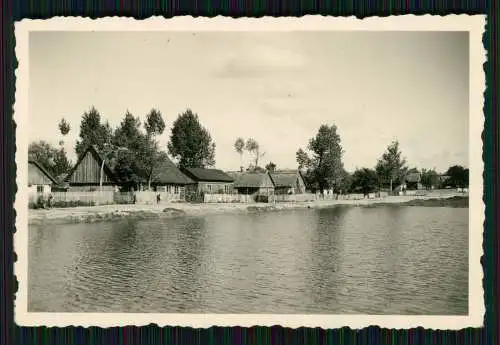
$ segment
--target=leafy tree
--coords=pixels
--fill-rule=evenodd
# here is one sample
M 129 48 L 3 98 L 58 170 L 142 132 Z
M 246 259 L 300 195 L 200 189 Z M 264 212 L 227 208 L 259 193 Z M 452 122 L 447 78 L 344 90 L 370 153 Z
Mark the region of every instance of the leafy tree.
M 243 170 L 243 165 L 244 165 L 243 161 L 243 157 L 245 146 L 245 142 L 243 138 L 239 137 L 240 138 L 237 138 L 234 144 L 234 147 L 236 151 L 240 156 L 240 170 Z
M 378 177 L 376 171 L 366 168 L 358 169 L 353 173 L 352 180 L 352 191 L 363 193 L 364 195 L 368 195 L 368 194 L 376 191 L 378 186 Z
M 298 169 L 300 170 L 307 169 L 310 167 L 311 163 L 311 161 L 307 153 L 301 148 L 299 148 L 299 149 L 296 153 L 296 158 L 298 165 Z
M 48 172 L 56 178 L 63 174 L 66 174 L 71 168 L 71 163 L 68 159 L 65 151 L 54 147 L 45 141 L 41 140 L 42 141 L 33 142 L 29 144 L 28 153 L 28 158 L 37 162 L 43 166 Z
M 174 159 L 177 159 L 180 167 L 209 167 L 215 165 L 215 145 L 207 129 L 202 126 L 199 121 L 198 115 L 188 109 L 182 114 L 180 114 L 173 124 L 171 132 L 170 140 L 168 144 L 168 150 Z
M 261 153 L 259 144 L 255 139 L 251 138 L 248 138 L 246 144 L 245 143 L 245 148 L 248 152 L 253 153 L 254 157 L 254 165 L 255 167 L 259 167 L 259 159 L 263 157 L 266 153 Z
M 112 129 L 109 123 L 101 124 L 101 114 L 92 106 L 91 109 L 83 114 L 80 126 L 80 139 L 76 141 L 75 151 L 79 157 L 90 145 L 95 145 L 99 150 L 103 149 L 105 145 L 110 143 L 112 135 Z
M 165 128 L 165 123 L 162 116 L 161 112 L 158 110 L 153 108 L 148 114 L 144 126 L 148 137 L 149 143 L 148 142 L 149 147 L 150 155 L 147 160 L 146 164 L 148 168 L 148 189 L 151 189 L 151 183 L 153 176 L 153 172 L 156 166 L 165 158 L 160 154 L 158 144 L 155 139 L 157 136 L 162 134 Z
M 122 148 L 122 152 L 118 155 L 114 155 L 115 168 L 115 172 L 120 179 L 124 182 L 135 185 L 139 184 L 150 175 L 152 162 L 155 158 L 154 149 L 148 136 L 141 132 L 141 124 L 140 120 L 127 111 L 124 118 L 116 129 L 113 138 L 112 145 L 108 146 L 108 152 L 111 152 L 117 148 Z
M 270 172 L 274 172 L 275 171 L 277 166 L 276 165 L 274 162 L 270 162 L 265 166 L 265 170 Z
M 258 166 L 250 165 L 246 170 L 247 172 L 258 173 L 265 173 L 266 171 L 267 170 L 263 168 Z
M 144 123 L 144 127 L 146 131 L 146 132 L 149 136 L 154 137 L 160 135 L 164 132 L 166 126 L 161 113 L 159 110 L 153 108 L 147 115 L 146 118 L 146 122 Z
M 399 147 L 399 141 L 393 141 L 387 148 L 386 152 L 384 152 L 382 156 L 378 161 L 376 166 L 376 170 L 379 180 L 382 185 L 386 186 L 388 185 L 391 191 L 393 187 L 394 183 L 400 183 L 406 174 L 408 169 L 406 165 L 406 159 L 402 157 L 402 153 Z
M 464 188 L 468 186 L 469 184 L 469 169 L 462 167 L 464 166 L 462 166 L 456 165 L 452 166 L 447 170 L 446 174 L 448 178 L 446 182 L 447 185 L 456 188 Z
M 439 174 L 433 169 L 430 170 L 422 169 L 421 174 L 421 182 L 423 186 L 427 189 L 435 188 L 439 187 L 440 183 L 439 178 Z
M 60 132 L 63 137 L 64 138 L 69 132 L 71 128 L 68 122 L 63 118 L 62 118 L 58 126 Z M 60 146 L 62 146 L 64 145 L 64 141 L 62 140 L 59 142 Z
M 320 127 L 315 137 L 311 138 L 309 142 L 308 148 L 312 155 L 311 156 L 301 148 L 296 152 L 296 159 L 300 170 L 305 170 L 304 178 L 308 186 L 313 190 L 319 189 L 321 191 L 328 188 L 332 188 L 337 191 L 344 190 L 346 181 L 342 181 L 347 177 L 344 170 L 342 160 L 343 151 L 341 145 L 341 141 L 335 124 L 330 126 L 323 124 Z
M 346 193 L 350 191 L 352 189 L 353 177 L 349 172 L 342 168 L 341 175 L 339 186 L 339 190 L 343 193 Z
M 320 190 L 323 190 L 328 188 L 339 189 L 340 181 L 342 175 L 343 165 L 342 160 L 343 150 L 342 150 L 340 137 L 337 131 L 336 125 L 329 126 L 327 125 L 321 125 L 315 137 L 310 140 L 308 148 L 312 153 L 312 157 L 310 162 L 310 166 L 315 180 Z

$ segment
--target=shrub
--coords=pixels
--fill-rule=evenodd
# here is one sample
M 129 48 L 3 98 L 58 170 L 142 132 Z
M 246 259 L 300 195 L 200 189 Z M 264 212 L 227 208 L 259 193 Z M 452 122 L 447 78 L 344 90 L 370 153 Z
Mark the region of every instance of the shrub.
M 93 201 L 86 201 L 74 200 L 72 201 L 56 201 L 52 203 L 52 207 L 55 208 L 66 208 L 84 206 L 95 206 L 95 202 Z

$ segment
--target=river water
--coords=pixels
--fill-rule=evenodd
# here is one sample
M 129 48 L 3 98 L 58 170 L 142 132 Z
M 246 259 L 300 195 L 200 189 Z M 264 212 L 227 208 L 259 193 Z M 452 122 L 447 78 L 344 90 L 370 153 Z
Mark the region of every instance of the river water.
M 88 224 L 29 226 L 29 312 L 129 312 L 196 313 L 395 314 L 422 314 L 463 315 L 468 313 L 468 208 L 381 206 L 377 207 L 339 207 L 331 209 L 214 215 L 157 220 L 126 220 Z

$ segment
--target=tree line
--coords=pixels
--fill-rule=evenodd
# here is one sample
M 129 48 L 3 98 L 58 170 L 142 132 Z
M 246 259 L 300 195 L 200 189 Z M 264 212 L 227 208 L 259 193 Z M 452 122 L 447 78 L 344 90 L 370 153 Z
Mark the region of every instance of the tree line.
M 132 186 L 147 182 L 149 186 L 157 171 L 156 167 L 169 156 L 181 167 L 210 167 L 215 165 L 215 144 L 208 131 L 200 122 L 198 115 L 189 109 L 178 115 L 172 126 L 168 144 L 162 145 L 156 138 L 164 132 L 166 125 L 161 112 L 154 108 L 149 111 L 142 125 L 140 119 L 127 110 L 118 126 L 113 129 L 108 121 L 103 121 L 101 114 L 95 107 L 91 107 L 89 111 L 84 112 L 81 119 L 78 138 L 74 148 L 79 158 L 89 146 L 95 146 L 107 165 L 111 167 L 119 181 Z M 64 140 L 59 141 L 60 147 L 55 147 L 45 141 L 41 140 L 30 143 L 28 153 L 29 159 L 36 160 L 61 182 L 74 165 L 69 160 L 63 145 Z M 59 131 L 63 138 L 72 130 L 64 117 L 59 124 Z
M 200 122 L 199 116 L 190 109 L 179 114 L 172 124 L 168 142 L 164 145 L 158 141 L 158 136 L 162 135 L 166 128 L 166 123 L 160 110 L 153 108 L 146 114 L 144 123 L 127 110 L 118 126 L 114 128 L 106 121 L 95 107 L 91 107 L 88 111 L 84 112 L 81 119 L 78 137 L 74 149 L 79 158 L 90 145 L 95 146 L 105 161 L 114 171 L 120 182 L 131 185 L 150 184 L 158 172 L 157 166 L 170 156 L 180 168 L 197 167 L 215 167 L 215 153 L 216 145 L 209 132 Z M 296 162 L 304 177 L 309 189 L 316 190 L 332 189 L 337 192 L 352 192 L 369 193 L 382 190 L 391 190 L 402 183 L 407 174 L 418 172 L 421 177 L 421 183 L 425 188 L 462 187 L 468 186 L 469 170 L 456 164 L 447 170 L 445 179 L 433 169 L 428 170 L 424 169 L 410 168 L 400 149 L 398 141 L 391 142 L 372 168 L 358 168 L 351 174 L 344 168 L 343 159 L 344 152 L 337 126 L 323 124 L 309 141 L 306 149 L 300 148 L 296 151 Z M 73 165 L 68 158 L 64 146 L 65 138 L 71 130 L 69 123 L 63 117 L 57 126 L 61 135 L 58 147 L 41 140 L 29 144 L 29 159 L 35 160 L 46 168 L 53 176 L 62 181 Z M 244 139 L 240 137 L 234 141 L 234 149 L 240 156 L 240 170 L 254 172 L 273 171 L 278 168 L 271 160 L 264 167 L 260 166 L 266 153 L 255 138 Z M 246 151 L 251 157 L 250 163 L 245 168 L 243 157 Z
M 464 188 L 469 186 L 469 170 L 459 165 L 451 166 L 442 176 L 433 169 L 425 169 L 409 168 L 400 148 L 397 140 L 391 142 L 375 164 L 374 168 L 357 168 L 352 174 L 346 171 L 342 161 L 343 151 L 339 134 L 336 125 L 321 125 L 316 135 L 310 139 L 306 150 L 299 148 L 296 153 L 296 159 L 299 169 L 303 171 L 306 182 L 313 190 L 320 190 L 331 189 L 338 193 L 343 192 L 354 192 L 366 194 L 382 190 L 391 191 L 396 187 L 404 183 L 406 178 L 409 174 L 416 173 L 420 176 L 420 182 L 423 187 L 428 189 L 435 188 Z

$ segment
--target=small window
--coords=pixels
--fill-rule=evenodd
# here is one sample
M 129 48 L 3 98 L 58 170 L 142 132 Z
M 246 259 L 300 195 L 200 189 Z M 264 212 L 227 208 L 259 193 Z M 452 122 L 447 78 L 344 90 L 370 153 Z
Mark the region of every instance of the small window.
M 211 192 L 212 190 L 212 185 L 208 184 L 207 187 L 206 185 L 207 191 Z
M 39 193 L 43 193 L 43 185 L 37 185 L 37 192 Z
M 179 194 L 179 186 L 175 185 L 177 186 L 174 186 L 174 194 Z

